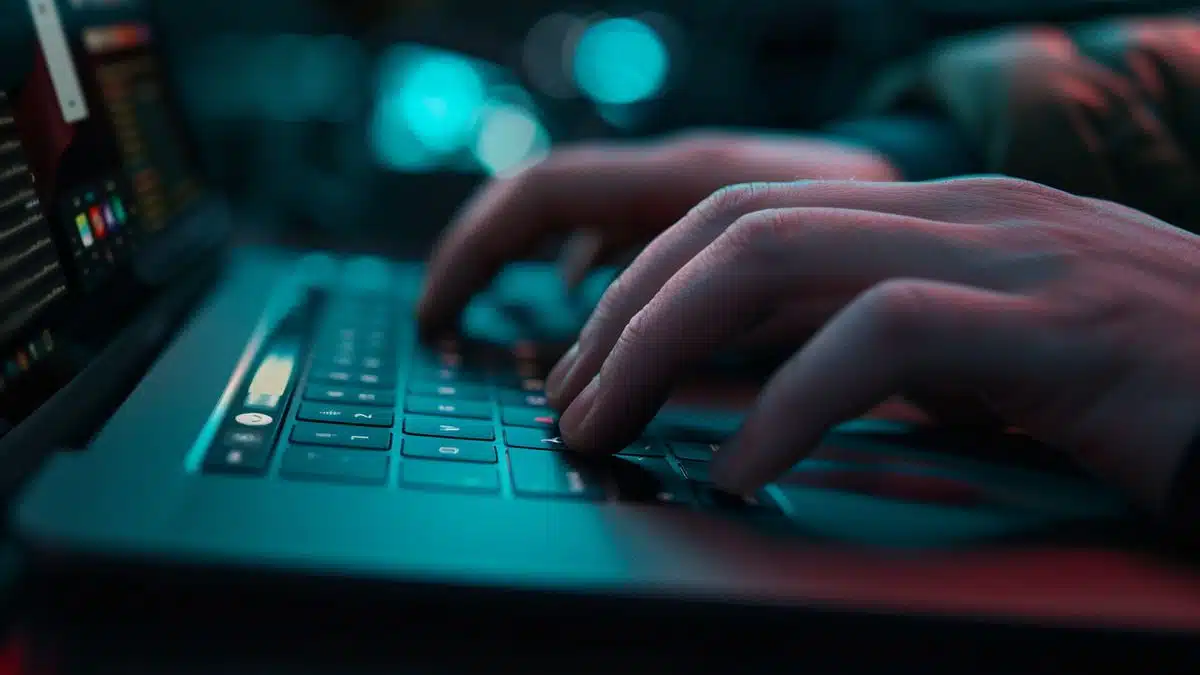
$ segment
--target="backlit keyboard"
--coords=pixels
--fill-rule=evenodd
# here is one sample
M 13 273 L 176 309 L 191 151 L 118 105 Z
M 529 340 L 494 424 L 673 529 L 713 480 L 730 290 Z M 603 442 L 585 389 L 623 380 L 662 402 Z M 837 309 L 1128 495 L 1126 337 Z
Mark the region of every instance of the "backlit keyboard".
M 708 433 L 650 434 L 608 458 L 585 458 L 566 452 L 557 430 L 557 414 L 548 408 L 542 381 L 556 354 L 529 342 L 501 347 L 445 341 L 430 347 L 415 344 L 389 297 L 368 295 L 330 299 L 307 316 L 301 312 L 264 350 L 205 456 L 203 471 L 214 474 L 359 485 L 365 488 L 446 491 L 487 495 L 508 499 L 561 499 L 629 502 L 724 510 L 770 518 L 782 512 L 767 493 L 749 500 L 713 490 L 707 469 L 721 439 Z

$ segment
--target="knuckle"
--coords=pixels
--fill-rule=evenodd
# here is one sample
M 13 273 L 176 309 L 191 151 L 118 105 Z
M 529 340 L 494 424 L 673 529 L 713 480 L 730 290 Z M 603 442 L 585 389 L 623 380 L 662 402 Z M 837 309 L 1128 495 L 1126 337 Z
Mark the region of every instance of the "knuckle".
M 628 349 L 638 349 L 649 345 L 653 340 L 654 321 L 648 308 L 644 308 L 633 316 L 625 326 L 618 340 L 619 344 Z
M 868 328 L 874 340 L 882 347 L 894 350 L 921 343 L 925 337 L 922 323 L 920 319 L 928 308 L 927 298 L 920 284 L 910 280 L 894 279 L 877 284 L 866 292 L 861 299 L 862 307 L 868 322 Z
M 758 182 L 732 185 L 721 188 L 699 203 L 681 222 L 681 226 L 690 229 L 698 229 L 719 233 L 729 227 L 740 219 L 780 201 L 779 194 L 788 188 L 785 184 Z
M 971 200 L 978 205 L 980 210 L 1000 222 L 1010 221 L 1014 215 L 1025 218 L 1054 215 L 1068 209 L 1073 211 L 1085 203 L 1082 198 L 1033 180 L 1003 176 L 980 176 L 953 181 L 958 188 L 963 188 Z
M 728 229 L 723 237 L 725 245 L 731 254 L 737 257 L 748 257 L 765 261 L 781 251 L 789 234 L 790 226 L 783 209 L 766 209 L 746 214 L 737 219 Z
M 697 206 L 696 213 L 703 219 L 719 219 L 731 222 L 748 213 L 758 210 L 757 206 L 767 199 L 774 191 L 772 184 L 764 183 L 748 183 L 726 186 L 716 191 Z

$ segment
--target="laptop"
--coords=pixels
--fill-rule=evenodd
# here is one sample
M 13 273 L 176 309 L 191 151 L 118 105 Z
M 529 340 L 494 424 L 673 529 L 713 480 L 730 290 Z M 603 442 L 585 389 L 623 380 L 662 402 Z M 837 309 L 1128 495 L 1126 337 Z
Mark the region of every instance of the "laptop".
M 715 363 L 697 383 L 687 383 L 634 445 L 586 462 L 563 449 L 541 380 L 613 275 L 598 274 L 578 296 L 567 296 L 549 265 L 514 264 L 467 310 L 462 338 L 422 345 L 410 320 L 422 276 L 421 262 L 236 245 L 239 224 L 195 168 L 193 143 L 174 106 L 152 16 L 133 12 L 122 20 L 68 21 L 51 0 L 29 0 L 31 34 L 8 42 L 0 98 L 0 472 L 12 502 L 12 531 L 35 566 L 70 570 L 99 563 L 342 579 L 399 589 L 446 588 L 500 592 L 515 602 L 532 593 L 803 612 L 832 607 L 882 615 L 913 614 L 1193 630 L 1200 626 L 1200 604 L 1192 576 L 1131 545 L 1130 518 L 1119 498 L 1082 478 L 1048 451 L 1020 438 L 932 430 L 892 417 L 858 420 L 834 430 L 816 455 L 752 498 L 721 494 L 708 481 L 709 460 L 737 425 L 764 374 L 751 362 Z

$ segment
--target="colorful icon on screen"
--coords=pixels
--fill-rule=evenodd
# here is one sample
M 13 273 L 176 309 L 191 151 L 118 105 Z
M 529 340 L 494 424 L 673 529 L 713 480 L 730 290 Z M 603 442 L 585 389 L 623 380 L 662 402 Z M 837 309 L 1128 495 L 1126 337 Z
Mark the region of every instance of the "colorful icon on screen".
M 106 205 L 103 210 L 104 217 L 108 230 L 114 230 L 117 228 L 118 224 L 112 208 Z
M 111 206 L 118 223 L 122 225 L 126 223 L 127 215 L 122 202 L 120 198 L 116 196 L 111 196 Z
M 97 206 L 89 208 L 89 216 L 96 239 L 104 239 L 106 228 L 101 212 L 101 208 Z
M 79 234 L 82 243 L 85 248 L 89 247 L 95 242 L 90 230 L 87 216 L 83 213 L 76 215 L 75 224 Z

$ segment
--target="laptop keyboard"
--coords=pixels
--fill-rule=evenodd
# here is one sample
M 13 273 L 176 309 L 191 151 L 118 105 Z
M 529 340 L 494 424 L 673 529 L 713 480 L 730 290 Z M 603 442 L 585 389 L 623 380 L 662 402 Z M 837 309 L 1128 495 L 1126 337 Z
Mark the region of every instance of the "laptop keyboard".
M 413 343 L 389 297 L 357 296 L 332 301 L 308 330 L 312 336 L 309 347 L 298 351 L 300 367 L 284 387 L 264 397 L 248 389 L 239 400 L 246 404 L 230 411 L 203 464 L 204 472 L 270 480 L 291 480 L 360 485 L 365 489 L 429 490 L 490 495 L 507 499 L 559 499 L 625 502 L 708 509 L 766 516 L 781 514 L 777 503 L 765 493 L 748 500 L 713 489 L 707 467 L 721 439 L 685 434 L 678 437 L 649 435 L 608 458 L 584 458 L 566 450 L 556 428 L 557 414 L 547 407 L 543 379 L 553 356 L 526 342 L 504 348 L 450 341 L 429 347 Z

